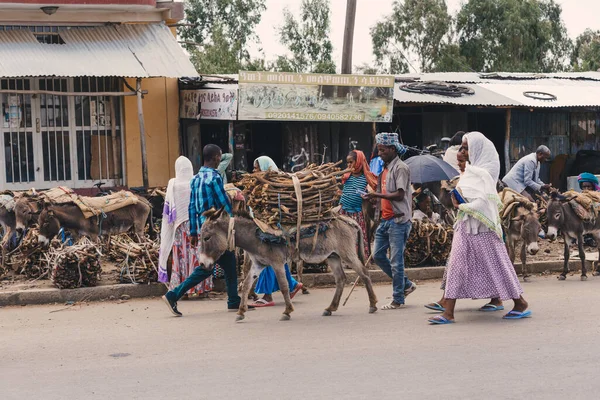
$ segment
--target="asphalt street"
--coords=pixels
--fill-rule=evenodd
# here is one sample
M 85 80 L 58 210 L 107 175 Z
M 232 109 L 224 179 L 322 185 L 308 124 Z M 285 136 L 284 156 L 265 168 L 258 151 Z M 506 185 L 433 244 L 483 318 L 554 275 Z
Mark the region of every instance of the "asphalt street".
M 407 299 L 407 309 L 369 313 L 365 288 L 357 288 L 347 306 L 328 318 L 320 314 L 329 303 L 334 289 L 315 289 L 308 295 L 297 295 L 291 322 L 278 321 L 283 308 L 281 294 L 274 295 L 278 306 L 249 312 L 244 322 L 235 324 L 235 313 L 227 312 L 224 299 L 179 302 L 184 318 L 173 317 L 159 298 L 84 304 L 65 308 L 65 305 L 10 307 L 0 308 L 0 398 L 4 400 L 35 398 L 43 400 L 60 399 L 305 399 L 598 399 L 598 382 L 600 318 L 600 278 L 592 277 L 585 283 L 575 276 L 562 283 L 551 277 L 536 277 L 524 286 L 533 314 L 529 320 L 503 321 L 501 312 L 485 313 L 476 310 L 486 301 L 463 300 L 458 303 L 455 325 L 431 326 L 426 322 L 429 314 L 422 304 L 439 300 L 439 282 L 421 283 L 417 291 Z M 376 286 L 380 306 L 389 301 L 390 285 Z

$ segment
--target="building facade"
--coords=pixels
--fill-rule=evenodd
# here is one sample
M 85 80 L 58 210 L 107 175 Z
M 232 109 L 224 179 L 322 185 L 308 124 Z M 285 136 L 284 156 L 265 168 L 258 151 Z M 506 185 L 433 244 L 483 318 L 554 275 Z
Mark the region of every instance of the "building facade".
M 96 182 L 104 182 L 107 187 L 143 185 L 145 168 L 149 186 L 163 186 L 173 174 L 174 161 L 180 153 L 178 130 L 179 95 L 176 78 L 195 74 L 195 70 L 175 38 L 173 24 L 183 18 L 183 4 L 150 0 L 68 0 L 54 1 L 40 0 L 16 2 L 0 0 L 0 76 L 0 96 L 2 107 L 0 134 L 3 150 L 0 157 L 4 170 L 0 177 L 0 186 L 5 189 L 18 190 L 34 187 L 40 189 L 63 185 L 78 189 L 92 188 Z M 145 126 L 146 168 L 142 166 L 141 126 Z M 141 117 L 138 101 L 138 84 L 142 86 Z

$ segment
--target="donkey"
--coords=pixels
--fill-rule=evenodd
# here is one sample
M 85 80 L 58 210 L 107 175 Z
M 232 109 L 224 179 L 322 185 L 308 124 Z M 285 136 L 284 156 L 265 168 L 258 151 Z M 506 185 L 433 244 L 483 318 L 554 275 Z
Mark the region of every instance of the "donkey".
M 582 281 L 587 280 L 587 273 L 585 263 L 585 253 L 583 245 L 583 234 L 592 234 L 596 240 L 600 256 L 600 217 L 591 222 L 581 220 L 572 208 L 567 202 L 565 197 L 557 193 L 552 193 L 552 197 L 548 204 L 546 213 L 547 213 L 548 228 L 547 237 L 553 241 L 558 235 L 558 231 L 562 232 L 564 240 L 564 266 L 563 271 L 558 279 L 565 280 L 568 272 L 568 265 L 570 253 L 569 246 L 573 239 L 577 240 L 580 259 L 582 267 L 581 278 Z
M 15 208 L 15 200 L 13 195 L 5 193 L 5 194 L 0 195 L 0 224 L 3 229 L 3 236 L 0 244 L 2 248 L 2 259 L 1 266 L 5 266 L 7 250 L 11 239 L 16 230 L 16 220 L 14 206 Z
M 530 210 L 523 206 L 518 206 L 515 212 L 515 216 L 511 220 L 507 228 L 505 228 L 506 240 L 506 245 L 511 261 L 514 265 L 515 257 L 515 245 L 519 240 L 522 241 L 520 254 L 522 275 L 525 282 L 527 282 L 529 275 L 527 265 L 527 254 L 535 255 L 539 251 L 538 238 L 538 234 L 541 230 L 541 226 L 537 212 Z
M 22 193 L 15 199 L 15 229 L 21 234 L 26 229 L 36 223 L 42 210 L 43 210 L 44 204 L 43 200 L 39 195 Z
M 336 283 L 336 291 L 330 305 L 323 312 L 323 316 L 329 316 L 338 309 L 345 282 L 345 275 L 342 265 L 347 265 L 353 268 L 365 283 L 370 303 L 369 314 L 377 311 L 377 299 L 364 262 L 364 249 L 362 245 L 362 233 L 358 224 L 349 218 L 341 216 L 329 222 L 329 229 L 320 235 L 313 250 L 314 237 L 301 238 L 297 251 L 295 243 L 285 244 L 263 243 L 256 234 L 258 227 L 248 215 L 238 215 L 231 217 L 221 209 L 208 211 L 203 215 L 207 218 L 200 232 L 202 246 L 199 261 L 207 268 L 211 268 L 215 261 L 226 251 L 236 246 L 243 249 L 252 261 L 252 272 L 246 274 L 242 289 L 241 302 L 236 320 L 241 322 L 245 317 L 249 291 L 254 279 L 265 266 L 273 266 L 286 306 L 281 319 L 283 321 L 289 320 L 293 308 L 285 275 L 284 264 L 300 260 L 309 263 L 319 263 L 326 260 L 333 272 Z
M 78 205 L 72 203 L 56 204 L 46 204 L 38 217 L 39 230 L 39 242 L 48 243 L 53 237 L 57 235 L 62 227 L 69 230 L 74 234 L 90 237 L 95 240 L 100 236 L 124 233 L 132 229 L 139 237 L 143 237 L 145 226 L 149 219 L 151 207 L 148 201 L 138 196 L 139 201 L 135 204 L 131 204 L 119 209 L 105 213 L 105 217 L 94 217 L 86 218 Z M 152 222 L 150 221 L 150 227 L 152 230 Z

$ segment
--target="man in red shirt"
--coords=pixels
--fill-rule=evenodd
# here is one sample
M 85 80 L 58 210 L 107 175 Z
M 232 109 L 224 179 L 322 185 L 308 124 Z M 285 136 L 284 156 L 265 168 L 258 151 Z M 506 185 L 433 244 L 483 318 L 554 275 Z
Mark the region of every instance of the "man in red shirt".
M 375 235 L 375 248 L 373 257 L 377 265 L 392 279 L 393 293 L 393 301 L 389 304 L 382 307 L 383 310 L 399 309 L 404 307 L 406 296 L 416 290 L 416 285 L 405 276 L 404 265 L 404 251 L 412 226 L 411 222 L 412 210 L 412 187 L 410 181 L 410 172 L 408 167 L 398 156 L 405 153 L 405 148 L 400 144 L 396 133 L 379 133 L 376 137 L 378 152 L 385 165 L 383 172 L 378 178 L 377 192 L 366 194 L 365 198 L 378 200 L 378 208 L 380 212 L 381 220 Z M 389 248 L 391 259 L 388 259 L 387 254 Z

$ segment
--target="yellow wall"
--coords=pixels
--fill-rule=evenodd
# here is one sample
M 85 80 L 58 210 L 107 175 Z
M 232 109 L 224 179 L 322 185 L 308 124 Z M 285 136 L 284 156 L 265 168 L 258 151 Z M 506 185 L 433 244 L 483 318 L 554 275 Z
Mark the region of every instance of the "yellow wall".
M 148 91 L 143 100 L 143 110 L 146 134 L 146 142 L 149 183 L 150 187 L 161 186 L 166 186 L 169 179 L 174 176 L 174 163 L 179 154 L 179 96 L 177 79 L 167 78 L 142 79 L 142 90 Z M 139 125 L 137 110 L 137 98 L 133 96 L 127 96 L 124 103 L 125 143 L 125 164 L 127 180 L 126 185 L 130 187 L 143 186 L 142 176 Z M 128 84 L 135 88 L 135 79 L 127 79 Z

